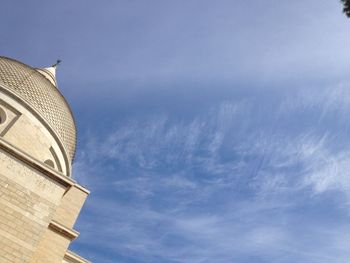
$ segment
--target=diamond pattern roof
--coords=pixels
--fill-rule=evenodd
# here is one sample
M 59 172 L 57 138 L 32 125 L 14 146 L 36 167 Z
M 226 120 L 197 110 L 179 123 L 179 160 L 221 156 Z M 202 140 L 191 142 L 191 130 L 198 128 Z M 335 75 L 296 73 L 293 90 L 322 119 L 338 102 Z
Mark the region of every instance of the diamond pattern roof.
M 76 147 L 76 128 L 72 113 L 68 104 L 60 92 L 52 83 L 36 70 L 33 68 L 15 60 L 0 56 L 0 83 L 4 84 L 4 87 L 10 90 L 26 102 L 39 113 L 44 120 L 52 127 L 65 147 L 70 158 L 73 160 Z

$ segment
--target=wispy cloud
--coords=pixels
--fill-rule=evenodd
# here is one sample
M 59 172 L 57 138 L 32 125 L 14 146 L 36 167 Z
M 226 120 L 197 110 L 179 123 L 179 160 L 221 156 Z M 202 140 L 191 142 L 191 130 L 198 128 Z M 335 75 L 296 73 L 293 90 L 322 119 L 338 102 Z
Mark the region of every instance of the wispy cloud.
M 123 262 L 245 262 L 249 261 L 274 262 L 343 262 L 350 256 L 345 246 L 350 240 L 341 232 L 350 227 L 344 220 L 336 224 L 330 211 L 345 219 L 348 215 L 350 178 L 349 169 L 350 158 L 349 143 L 342 141 L 347 136 L 337 125 L 345 120 L 348 95 L 344 87 L 340 86 L 331 92 L 326 88 L 309 92 L 299 91 L 293 94 L 280 95 L 275 106 L 270 108 L 263 99 L 257 103 L 249 97 L 243 102 L 227 101 L 211 108 L 190 120 L 179 120 L 166 115 L 154 116 L 122 123 L 115 131 L 100 139 L 95 136 L 89 136 L 75 167 L 78 178 L 89 185 L 94 195 L 87 208 L 86 216 L 103 227 L 96 232 L 92 224 L 79 226 L 83 229 L 82 243 L 89 244 L 91 237 L 97 235 L 107 241 L 104 245 L 109 247 Z M 316 221 L 312 218 L 322 213 L 322 221 Z M 294 126 L 294 119 L 298 119 L 299 126 Z

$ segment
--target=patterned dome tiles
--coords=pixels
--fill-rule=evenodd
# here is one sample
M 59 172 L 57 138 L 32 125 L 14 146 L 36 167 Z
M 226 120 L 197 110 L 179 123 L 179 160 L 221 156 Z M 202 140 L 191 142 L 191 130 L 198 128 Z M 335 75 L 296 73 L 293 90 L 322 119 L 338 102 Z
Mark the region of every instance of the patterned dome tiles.
M 4 57 L 0 57 L 0 83 L 2 83 L 11 91 L 28 103 L 33 108 L 40 113 L 41 117 L 47 121 L 57 134 L 61 140 L 67 151 L 72 161 L 74 157 L 76 146 L 76 126 L 69 106 L 64 98 L 57 88 L 52 83 L 36 70 L 33 68 L 15 60 Z

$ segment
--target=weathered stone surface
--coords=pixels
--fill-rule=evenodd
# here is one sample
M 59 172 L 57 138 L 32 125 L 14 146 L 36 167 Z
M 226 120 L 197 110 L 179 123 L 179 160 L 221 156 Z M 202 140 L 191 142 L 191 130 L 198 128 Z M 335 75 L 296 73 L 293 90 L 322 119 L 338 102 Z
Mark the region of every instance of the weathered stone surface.
M 70 140 L 61 142 L 62 138 L 57 137 L 56 132 L 62 136 L 68 131 L 58 131 L 60 126 L 69 127 L 74 124 L 70 123 L 66 126 L 63 122 L 55 126 L 55 131 L 51 130 L 52 123 L 45 122 L 56 118 L 48 115 L 49 111 L 45 111 L 44 116 L 40 116 L 41 112 L 34 109 L 23 100 L 23 94 L 10 93 L 2 87 L 0 82 L 0 221 L 0 262 L 9 263 L 17 262 L 26 263 L 89 262 L 67 250 L 70 244 L 79 234 L 73 227 L 89 192 L 70 178 L 71 168 L 70 160 L 75 149 L 74 140 Z M 21 85 L 21 87 L 10 86 L 13 91 L 26 90 L 30 96 L 36 96 L 35 92 L 30 91 L 31 87 L 23 87 L 23 85 L 36 85 L 35 82 L 28 82 L 14 81 L 6 85 Z M 41 98 L 29 98 L 36 102 L 35 106 L 40 110 L 48 108 L 51 106 L 39 104 L 46 102 Z M 0 81 L 11 77 L 11 67 L 6 69 L 7 76 L 0 76 Z M 14 68 L 14 74 L 21 75 L 20 69 L 29 69 L 24 66 Z M 68 156 L 65 147 L 70 147 Z M 0 70 L 0 75 L 6 73 Z M 74 133 L 69 136 L 76 137 Z M 5 58 L 0 58 L 0 62 Z M 35 77 L 40 79 L 40 75 Z

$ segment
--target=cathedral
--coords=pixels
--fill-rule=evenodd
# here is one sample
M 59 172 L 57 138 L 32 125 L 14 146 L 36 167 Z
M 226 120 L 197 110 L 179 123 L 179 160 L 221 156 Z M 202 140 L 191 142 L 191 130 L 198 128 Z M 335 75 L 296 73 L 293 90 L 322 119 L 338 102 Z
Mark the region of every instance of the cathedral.
M 69 262 L 79 263 L 90 262 L 68 249 L 71 242 L 80 235 L 73 227 L 89 193 L 87 189 L 77 183 L 72 177 L 72 168 L 76 147 L 76 125 L 70 107 L 58 88 L 55 76 L 56 65 L 48 68 L 37 69 L 10 58 L 0 57 L 0 263 L 65 263 Z

